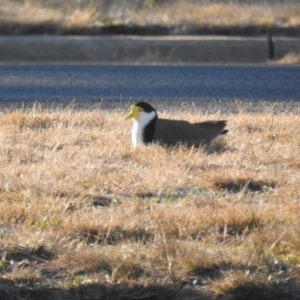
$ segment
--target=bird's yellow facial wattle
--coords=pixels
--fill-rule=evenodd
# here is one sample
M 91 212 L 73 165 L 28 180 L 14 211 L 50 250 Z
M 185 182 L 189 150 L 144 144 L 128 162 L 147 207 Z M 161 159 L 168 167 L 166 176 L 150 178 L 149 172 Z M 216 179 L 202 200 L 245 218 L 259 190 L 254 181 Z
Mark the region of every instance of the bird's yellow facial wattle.
M 138 121 L 139 120 L 140 114 L 143 109 L 137 106 L 132 106 L 130 114 L 125 118 L 125 120 L 132 119 L 136 121 Z

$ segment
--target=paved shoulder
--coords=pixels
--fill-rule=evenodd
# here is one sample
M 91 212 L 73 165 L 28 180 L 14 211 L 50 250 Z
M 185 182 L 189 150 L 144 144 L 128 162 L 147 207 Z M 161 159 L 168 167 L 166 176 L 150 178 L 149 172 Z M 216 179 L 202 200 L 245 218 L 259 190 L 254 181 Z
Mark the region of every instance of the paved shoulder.
M 235 37 L 213 36 L 160 36 L 156 37 L 146 36 L 47 36 L 2 36 L 0 39 L 0 62 L 85 62 L 108 63 L 220 63 L 265 63 L 270 57 L 270 53 L 281 56 L 290 50 L 287 45 L 292 43 L 288 38 L 284 39 L 277 38 L 273 41 L 266 37 Z M 293 50 L 299 47 L 300 39 L 292 38 Z M 277 41 L 279 46 L 278 51 L 275 51 L 269 47 L 276 47 Z

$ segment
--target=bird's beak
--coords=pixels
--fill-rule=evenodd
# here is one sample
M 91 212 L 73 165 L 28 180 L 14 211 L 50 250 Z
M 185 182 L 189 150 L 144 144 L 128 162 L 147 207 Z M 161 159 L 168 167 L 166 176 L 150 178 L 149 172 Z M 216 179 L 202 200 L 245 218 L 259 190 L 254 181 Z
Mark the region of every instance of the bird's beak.
M 134 106 L 131 109 L 130 115 L 129 113 L 126 117 L 125 120 L 132 119 L 137 120 L 139 119 L 140 109 L 138 107 Z
M 132 112 L 126 116 L 125 119 L 126 120 L 133 118 L 133 116 Z

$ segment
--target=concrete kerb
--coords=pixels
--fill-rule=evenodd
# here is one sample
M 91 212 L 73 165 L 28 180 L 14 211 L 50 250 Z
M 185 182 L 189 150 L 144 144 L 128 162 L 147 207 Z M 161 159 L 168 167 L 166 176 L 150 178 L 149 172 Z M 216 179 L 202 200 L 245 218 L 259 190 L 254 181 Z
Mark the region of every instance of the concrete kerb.
M 275 59 L 280 58 L 291 51 L 296 52 L 300 52 L 300 38 L 273 38 L 270 43 L 270 38 L 266 37 L 234 37 L 212 36 L 104 36 L 0 36 L 0 62 L 18 63 L 16 62 L 39 63 L 71 62 L 84 63 L 182 63 L 264 63 L 270 59 L 270 53 L 272 53 Z M 274 46 L 274 50 L 269 48 Z

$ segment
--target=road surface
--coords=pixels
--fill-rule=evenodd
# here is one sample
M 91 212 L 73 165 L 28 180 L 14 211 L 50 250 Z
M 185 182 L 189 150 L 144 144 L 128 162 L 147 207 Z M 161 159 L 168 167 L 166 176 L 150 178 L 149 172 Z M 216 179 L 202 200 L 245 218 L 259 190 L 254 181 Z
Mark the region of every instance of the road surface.
M 300 66 L 140 66 L 86 65 L 0 65 L 0 103 L 1 107 L 17 103 L 31 103 L 35 101 L 45 103 L 58 103 L 67 104 L 73 101 L 80 103 L 97 103 L 103 100 L 111 101 L 116 100 L 142 100 L 151 101 L 166 100 L 170 102 L 175 100 L 194 101 L 248 101 L 252 102 L 259 101 L 287 101 L 300 102 Z

